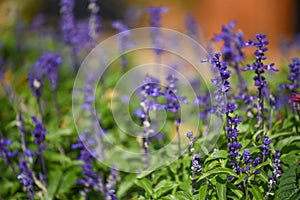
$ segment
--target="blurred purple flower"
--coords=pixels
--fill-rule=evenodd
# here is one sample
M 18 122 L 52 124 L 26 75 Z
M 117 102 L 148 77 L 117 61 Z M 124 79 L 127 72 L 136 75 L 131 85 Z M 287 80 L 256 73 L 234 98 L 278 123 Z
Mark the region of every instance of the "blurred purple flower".
M 32 116 L 32 120 L 35 126 L 33 132 L 32 130 L 32 135 L 35 144 L 39 145 L 39 148 L 37 152 L 39 154 L 41 154 L 44 149 L 46 148 L 45 139 L 45 135 L 49 133 L 48 132 L 45 128 L 42 122 L 39 120 L 34 116 Z
M 34 188 L 33 173 L 31 169 L 29 169 L 28 165 L 28 161 L 23 158 L 22 158 L 18 166 L 21 172 L 17 177 L 19 180 L 19 181 L 24 187 L 27 192 L 27 195 L 28 199 L 33 200 L 34 200 Z
M 146 9 L 146 12 L 149 13 L 150 17 L 150 25 L 151 27 L 160 28 L 161 26 L 161 15 L 169 10 L 169 8 L 167 7 L 157 7 L 151 6 Z M 162 53 L 161 44 L 161 34 L 159 30 L 157 29 L 151 31 L 152 42 L 155 48 L 154 49 L 154 53 L 155 51 L 156 55 L 160 55 Z
M 128 40 L 129 34 L 130 36 L 130 31 L 127 26 L 120 21 L 116 21 L 112 23 L 112 27 L 119 31 L 120 32 L 118 36 L 120 49 L 120 53 L 122 54 L 121 59 L 121 65 L 122 67 L 126 67 L 128 64 L 126 59 L 124 55 L 123 55 L 125 52 L 129 47 L 133 46 L 133 43 Z

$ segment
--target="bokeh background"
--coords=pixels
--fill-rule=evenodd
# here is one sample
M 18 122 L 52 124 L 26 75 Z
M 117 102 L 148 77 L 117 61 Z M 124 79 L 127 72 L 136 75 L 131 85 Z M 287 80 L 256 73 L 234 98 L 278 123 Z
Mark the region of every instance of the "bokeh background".
M 102 34 L 108 36 L 112 33 L 111 22 L 115 20 L 121 20 L 131 28 L 147 26 L 149 16 L 143 11 L 146 7 L 155 5 L 160 6 L 168 6 L 171 10 L 163 16 L 162 23 L 164 27 L 175 29 L 184 32 L 184 26 L 185 18 L 188 14 L 192 15 L 198 20 L 200 29 L 201 36 L 206 40 L 210 40 L 216 33 L 220 32 L 221 25 L 227 23 L 231 20 L 237 20 L 237 28 L 243 31 L 246 39 L 253 38 L 256 33 L 263 33 L 267 34 L 270 41 L 270 54 L 277 54 L 281 51 L 280 47 L 284 42 L 289 41 L 296 37 L 298 32 L 300 32 L 300 1 L 296 0 L 251 0 L 247 1 L 233 0 L 188 0 L 186 1 L 180 0 L 99 0 L 100 8 L 99 16 L 101 16 L 103 28 Z M 59 0 L 0 0 L 0 29 L 4 32 L 7 27 L 14 27 L 17 37 L 21 35 L 17 33 L 21 31 L 23 26 L 33 23 L 36 25 L 42 25 L 59 30 Z M 85 19 L 89 14 L 87 8 L 88 0 L 76 0 L 75 14 L 78 19 Z

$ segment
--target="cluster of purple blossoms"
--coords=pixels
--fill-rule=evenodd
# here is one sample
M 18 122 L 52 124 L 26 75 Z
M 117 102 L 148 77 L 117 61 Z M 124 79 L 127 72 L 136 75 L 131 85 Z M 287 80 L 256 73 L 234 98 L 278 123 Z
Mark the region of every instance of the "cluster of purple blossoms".
M 45 128 L 42 122 L 39 120 L 34 116 L 32 116 L 32 120 L 35 126 L 33 131 L 32 132 L 32 136 L 34 140 L 34 143 L 38 145 L 38 149 L 36 152 L 36 154 L 40 157 L 43 174 L 41 174 L 41 180 L 45 180 L 47 185 L 47 174 L 46 169 L 45 162 L 44 158 L 42 154 L 46 147 L 45 140 L 45 135 L 49 133 L 48 132 Z
M 35 127 L 33 131 L 32 132 L 32 136 L 34 139 L 34 143 L 38 145 L 39 147 L 37 153 L 37 154 L 41 154 L 44 149 L 46 148 L 45 139 L 45 135 L 48 134 L 48 133 L 43 124 L 43 123 L 34 116 L 32 116 L 32 120 L 35 125 Z
M 130 34 L 130 31 L 127 26 L 120 21 L 116 21 L 112 23 L 112 27 L 119 31 L 120 32 L 119 36 L 118 40 L 119 39 L 120 52 L 122 53 L 121 60 L 121 65 L 122 67 L 126 67 L 128 64 L 126 59 L 123 54 L 129 47 L 133 45 L 132 42 L 129 41 L 128 38 Z
M 185 26 L 187 31 L 187 35 L 194 39 L 194 40 L 199 41 L 199 33 L 196 18 L 191 15 L 187 15 L 185 21 Z
M 200 62 L 208 62 L 214 66 L 218 71 L 220 75 L 211 80 L 213 84 L 217 87 L 217 90 L 213 93 L 215 94 L 214 99 L 217 104 L 216 106 L 216 110 L 215 110 L 217 115 L 223 117 L 227 110 L 226 100 L 228 91 L 231 89 L 230 84 L 228 80 L 230 76 L 231 72 L 231 71 L 227 69 L 227 66 L 225 62 L 220 61 L 221 54 L 220 53 L 216 53 L 215 52 L 214 57 L 203 60 Z
M 114 200 L 118 200 L 117 196 L 116 198 L 115 190 L 114 188 L 119 178 L 119 171 L 113 167 L 111 167 L 110 172 L 110 174 L 107 180 L 106 187 L 107 193 L 106 197 L 107 197 L 106 199 Z
M 81 167 L 82 171 L 83 177 L 78 179 L 77 182 L 80 185 L 84 186 L 84 190 L 80 192 L 83 196 L 87 197 L 88 193 L 92 191 L 92 187 L 93 188 L 98 191 L 100 191 L 104 196 L 104 188 L 102 179 L 99 176 L 94 170 L 93 167 L 93 163 L 94 157 L 93 153 L 88 150 L 84 145 L 81 139 L 85 140 L 85 134 L 80 135 L 83 137 L 79 138 L 77 143 L 72 145 L 72 149 L 80 149 L 80 154 L 79 159 L 83 162 Z
M 24 187 L 27 192 L 27 195 L 28 199 L 33 200 L 34 200 L 34 187 L 33 174 L 32 170 L 28 167 L 28 161 L 26 159 L 22 158 L 18 166 L 21 172 L 17 177 L 18 178 L 20 182 Z
M 260 147 L 263 158 L 262 161 L 263 163 L 265 160 L 267 155 L 268 156 L 270 153 L 270 149 L 271 149 L 270 145 L 272 141 L 273 140 L 269 139 L 267 135 L 263 137 L 262 140 L 262 145 Z
M 247 89 L 247 85 L 241 74 L 240 68 L 239 67 L 240 63 L 244 58 L 243 47 L 244 49 L 244 36 L 243 34 L 240 30 L 236 33 L 233 31 L 236 25 L 236 21 L 232 21 L 227 25 L 223 25 L 222 28 L 221 33 L 216 35 L 213 39 L 215 41 L 223 41 L 224 43 L 222 47 L 222 53 L 223 59 L 226 63 L 228 65 L 233 67 L 239 79 L 241 92 L 245 92 L 249 89 Z
M 187 132 L 186 136 L 189 140 L 190 141 L 189 150 L 191 154 L 191 172 L 192 170 L 191 177 L 194 178 L 196 173 L 201 173 L 202 171 L 202 167 L 199 163 L 198 159 L 200 158 L 200 154 L 197 154 L 195 155 L 194 143 L 196 142 L 196 137 L 192 135 L 194 134 L 191 132 Z M 194 179 L 192 182 L 192 193 L 196 192 L 195 191 L 194 184 Z
M 239 151 L 242 147 L 242 146 L 238 141 L 238 132 L 237 127 L 241 122 L 241 121 L 240 117 L 236 116 L 232 117 L 228 114 L 230 113 L 233 113 L 234 109 L 236 108 L 235 105 L 230 105 L 230 102 L 228 106 L 227 119 L 227 125 L 225 129 L 227 132 L 227 138 L 228 142 L 229 152 L 228 154 L 231 159 L 231 163 L 230 163 L 234 170 L 238 175 L 241 170 L 237 158 L 241 156 L 239 153 Z
M 91 39 L 95 41 L 97 38 L 97 33 L 100 27 L 99 26 L 99 19 L 97 15 L 100 9 L 98 5 L 97 4 L 97 0 L 89 0 L 89 2 L 88 9 L 90 10 L 89 27 L 89 35 Z
M 165 107 L 168 112 L 172 112 L 175 113 L 175 122 L 178 124 L 182 123 L 181 122 L 181 120 L 178 114 L 178 113 L 181 109 L 181 105 L 180 103 L 188 104 L 188 103 L 185 96 L 178 96 L 177 91 L 177 86 L 178 78 L 173 74 L 169 73 L 167 77 L 166 78 L 167 82 L 166 87 L 163 93 L 164 96 L 166 100 L 166 104 Z
M 265 53 L 268 49 L 266 46 L 270 43 L 266 40 L 266 35 L 262 34 L 257 34 L 256 37 L 257 41 L 248 40 L 250 41 L 246 43 L 245 42 L 245 46 L 252 46 L 256 47 L 256 52 L 255 50 L 254 54 L 256 58 L 256 61 L 251 64 L 247 64 L 247 68 L 243 70 L 246 71 L 253 70 L 256 74 L 254 78 L 255 84 L 257 88 L 258 96 L 258 106 L 257 104 L 258 112 L 258 125 L 261 129 L 264 125 L 264 97 L 268 98 L 269 96 L 266 91 L 268 89 L 267 84 L 267 83 L 264 76 L 265 70 L 268 70 L 276 72 L 280 70 L 273 68 L 274 64 L 266 65 L 262 62 L 267 59 L 266 58 Z
M 88 25 L 90 25 L 96 21 L 97 21 L 95 17 L 98 11 L 96 5 L 93 4 L 93 1 L 90 5 L 92 4 L 94 6 L 91 6 L 92 10 L 90 24 L 84 23 L 78 24 L 80 23 L 76 23 L 76 20 L 73 11 L 75 5 L 75 1 L 73 0 L 60 0 L 60 11 L 61 19 L 60 24 L 63 36 L 64 42 L 72 47 L 73 52 L 78 53 L 82 47 L 86 46 L 91 40 L 90 35 L 94 36 L 96 25 L 93 24 L 92 26 L 88 27 Z
M 289 64 L 290 72 L 290 73 L 288 77 L 288 80 L 291 82 L 287 84 L 281 84 L 280 87 L 282 89 L 287 89 L 292 93 L 294 93 L 299 88 L 300 84 L 300 59 L 295 57 L 295 58 L 292 59 L 292 63 Z
M 202 168 L 197 159 L 201 158 L 200 157 L 200 155 L 198 154 L 195 155 L 195 148 L 194 150 L 193 146 L 196 141 L 196 137 L 192 135 L 194 134 L 192 132 L 188 132 L 186 135 L 190 142 L 190 147 L 189 145 L 191 156 L 191 169 L 193 173 L 192 172 L 192 177 L 196 176 L 195 175 L 195 172 L 198 173 L 202 172 Z
M 146 9 L 146 12 L 149 13 L 150 17 L 150 25 L 151 27 L 160 28 L 161 26 L 161 18 L 162 14 L 168 11 L 170 9 L 167 7 L 155 7 L 151 6 Z M 155 51 L 156 55 L 160 55 L 162 53 L 161 46 L 161 35 L 159 30 L 157 29 L 156 29 L 151 32 L 152 42 L 155 48 L 154 49 L 154 53 Z
M 221 53 L 215 53 L 214 57 L 203 61 L 211 63 L 218 71 L 220 75 L 211 81 L 217 86 L 217 90 L 215 91 L 215 95 L 214 99 L 218 104 L 216 108 L 216 114 L 221 117 L 226 116 L 226 125 L 225 129 L 227 133 L 227 142 L 229 150 L 228 154 L 231 160 L 231 165 L 236 173 L 239 174 L 241 171 L 237 158 L 241 156 L 239 152 L 242 146 L 238 141 L 238 131 L 237 127 L 241 122 L 241 118 L 233 113 L 237 107 L 236 103 L 227 102 L 227 96 L 231 88 L 228 80 L 230 77 L 231 72 L 227 68 L 227 66 L 225 62 L 220 61 Z
M 12 143 L 10 140 L 9 140 L 5 138 L 1 138 L 0 141 L 0 157 L 2 157 L 3 158 L 5 163 L 8 164 L 10 163 L 10 158 L 16 155 L 16 152 L 14 152 L 8 149 L 7 147 L 13 144 Z
M 270 182 L 270 188 L 274 187 L 276 184 L 278 180 L 282 175 L 282 170 L 281 172 L 282 165 L 280 159 L 279 159 L 281 154 L 279 150 L 275 150 L 275 153 L 273 155 L 273 161 L 272 165 L 274 169 L 273 170 L 272 175 L 268 177 L 271 179 Z
M 250 170 L 251 166 L 252 164 L 252 167 L 257 167 L 261 160 L 260 157 L 256 157 L 253 161 L 251 153 L 249 149 L 244 149 L 242 156 L 243 160 L 242 158 L 243 163 L 247 166 L 245 168 L 241 168 L 241 171 L 249 173 L 252 173 L 251 168 Z M 256 175 L 260 173 L 260 170 L 255 170 L 257 171 L 252 172 Z
M 197 96 L 197 97 L 194 101 L 194 105 L 199 106 L 200 109 L 200 113 L 198 115 L 199 118 L 205 120 L 207 120 L 209 114 L 213 114 L 215 111 L 213 107 L 212 109 L 211 102 L 211 97 L 209 93 L 207 92 L 205 95 L 201 96 L 202 95 Z
M 39 99 L 42 95 L 43 85 L 42 81 L 43 77 L 47 77 L 49 80 L 51 84 L 51 90 L 53 91 L 57 89 L 58 81 L 58 68 L 62 61 L 61 57 L 58 54 L 54 53 L 46 52 L 41 55 L 41 56 L 35 63 L 33 69 L 33 71 L 28 75 L 29 87 L 31 88 L 33 95 Z

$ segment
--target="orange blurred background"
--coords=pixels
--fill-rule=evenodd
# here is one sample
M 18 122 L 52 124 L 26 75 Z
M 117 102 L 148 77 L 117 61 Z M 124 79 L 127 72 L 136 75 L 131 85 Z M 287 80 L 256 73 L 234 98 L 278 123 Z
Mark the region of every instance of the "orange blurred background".
M 286 38 L 290 39 L 294 37 L 299 28 L 297 24 L 300 10 L 299 7 L 300 3 L 296 0 L 248 0 L 246 1 L 236 0 L 149 0 L 99 0 L 100 6 L 100 15 L 107 26 L 108 31 L 111 30 L 109 26 L 113 20 L 121 19 L 132 27 L 148 26 L 149 16 L 142 11 L 149 6 L 167 6 L 170 8 L 169 12 L 163 15 L 162 21 L 163 27 L 172 28 L 184 32 L 185 18 L 187 14 L 191 14 L 195 16 L 198 21 L 201 28 L 201 33 L 206 40 L 211 39 L 215 34 L 220 32 L 222 24 L 226 24 L 231 20 L 237 20 L 237 29 L 241 29 L 245 35 L 245 39 L 253 38 L 256 33 L 263 33 L 267 34 L 270 44 L 270 52 L 277 54 L 280 38 Z M 24 21 L 29 21 L 40 12 L 44 12 L 50 14 L 52 19 L 59 20 L 59 0 L 25 0 L 9 0 L 0 0 L 0 27 L 17 19 L 24 19 Z M 88 12 L 87 8 L 88 0 L 75 0 L 76 4 L 76 16 L 84 17 L 88 17 Z

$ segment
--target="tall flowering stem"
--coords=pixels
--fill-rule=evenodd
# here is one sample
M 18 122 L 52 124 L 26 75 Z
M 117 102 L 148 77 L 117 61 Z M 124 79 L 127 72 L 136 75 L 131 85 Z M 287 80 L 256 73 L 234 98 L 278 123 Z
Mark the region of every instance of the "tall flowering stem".
M 128 63 L 124 55 L 123 55 L 124 53 L 127 49 L 129 47 L 133 44 L 128 41 L 129 34 L 130 36 L 130 31 L 127 26 L 120 21 L 116 21 L 112 23 L 112 27 L 119 31 L 120 32 L 119 37 L 119 41 L 120 51 L 122 55 L 121 58 L 121 63 L 122 69 L 126 68 L 128 65 Z
M 43 115 L 41 103 L 41 98 L 43 90 L 43 78 L 46 77 L 49 81 L 51 85 L 51 91 L 53 92 L 54 96 L 55 105 L 58 116 L 60 116 L 60 111 L 57 97 L 58 77 L 58 69 L 60 65 L 62 62 L 62 58 L 56 53 L 48 52 L 44 52 L 34 64 L 32 71 L 33 72 L 30 72 L 28 77 L 29 85 L 32 91 L 32 93 L 37 99 L 40 114 L 42 120 L 43 116 Z
M 97 38 L 97 31 L 99 28 L 98 22 L 99 20 L 97 16 L 98 13 L 100 9 L 98 5 L 97 4 L 97 0 L 89 0 L 89 3 L 88 8 L 90 12 L 89 25 L 89 35 L 93 42 L 95 42 Z
M 256 37 L 256 41 L 249 40 L 249 42 L 245 43 L 245 46 L 252 46 L 256 47 L 256 51 L 254 53 L 256 60 L 251 64 L 247 64 L 247 68 L 244 69 L 244 71 L 248 71 L 250 70 L 254 71 L 256 75 L 255 75 L 254 79 L 256 88 L 257 86 L 258 98 L 258 126 L 261 130 L 264 126 L 264 98 L 267 97 L 264 91 L 265 90 L 267 89 L 267 83 L 264 76 L 265 70 L 269 70 L 272 71 L 277 72 L 280 70 L 273 68 L 274 64 L 266 65 L 262 62 L 267 59 L 266 58 L 265 53 L 268 49 L 266 46 L 270 43 L 266 40 L 266 35 L 262 34 L 257 34 Z
M 293 99 L 297 100 L 296 99 L 297 94 L 295 92 L 299 89 L 300 85 L 300 59 L 295 57 L 295 58 L 292 59 L 292 63 L 289 64 L 290 73 L 288 77 L 287 77 L 290 82 L 290 83 L 280 85 L 280 89 L 287 89 L 292 95 L 291 100 L 292 103 L 293 113 L 297 112 L 299 120 L 300 118 L 300 111 L 297 107 L 297 104 L 293 101 L 292 101 Z M 297 132 L 299 132 L 298 127 L 299 126 L 296 126 Z
M 161 26 L 161 18 L 162 14 L 168 11 L 170 9 L 167 7 L 157 7 L 151 6 L 146 9 L 146 11 L 150 16 L 150 25 L 151 27 L 160 28 Z M 161 34 L 159 30 L 158 29 L 156 30 L 151 32 L 152 42 L 155 48 L 154 47 L 154 51 L 158 58 L 159 59 L 162 52 L 161 47 Z
M 181 145 L 180 136 L 179 127 L 181 123 L 180 111 L 181 109 L 181 102 L 187 104 L 186 97 L 182 96 L 178 96 L 177 91 L 177 85 L 178 79 L 174 74 L 170 73 L 169 73 L 166 79 L 167 81 L 166 87 L 164 92 L 163 94 L 166 99 L 166 106 L 165 106 L 167 111 L 170 112 L 174 113 L 175 119 L 175 125 L 177 134 L 178 142 L 178 156 L 181 157 Z
M 219 74 L 216 78 L 211 81 L 217 86 L 217 90 L 215 92 L 215 101 L 218 103 L 217 108 L 217 114 L 221 117 L 226 116 L 226 123 L 225 130 L 227 134 L 227 141 L 229 150 L 228 154 L 231 160 L 231 165 L 234 170 L 237 174 L 241 174 L 241 169 L 238 162 L 237 158 L 241 156 L 239 152 L 242 146 L 238 141 L 238 131 L 237 126 L 242 122 L 239 116 L 234 114 L 235 109 L 237 108 L 236 104 L 231 102 L 227 102 L 227 97 L 231 88 L 230 85 L 229 80 L 231 72 L 227 68 L 226 62 L 220 61 L 221 53 L 215 53 L 214 57 L 203 61 L 211 63 L 218 70 Z
M 193 146 L 196 141 L 196 137 L 195 136 L 194 137 L 192 132 L 188 132 L 186 135 L 190 142 L 189 149 L 189 150 L 191 154 L 191 172 L 192 170 L 191 176 L 194 180 L 196 172 L 197 173 L 201 173 L 202 171 L 202 167 L 199 163 L 198 159 L 200 158 L 200 155 L 198 154 L 195 155 L 195 150 Z M 195 184 L 193 179 L 192 182 L 192 193 L 196 192 L 195 191 L 194 184 Z
M 43 150 L 44 151 L 46 147 L 45 140 L 45 135 L 49 133 L 48 132 L 45 128 L 43 123 L 38 119 L 34 116 L 32 116 L 32 120 L 35 126 L 33 131 L 32 132 L 32 136 L 34 140 L 34 143 L 38 145 L 38 150 L 37 148 L 36 154 L 40 157 L 43 173 L 42 180 L 45 180 L 47 186 L 48 183 L 48 180 L 47 175 L 45 162 L 43 154 Z
M 140 105 L 142 109 L 137 112 L 136 113 L 136 114 L 141 120 L 142 125 L 144 130 L 143 145 L 142 145 L 144 150 L 145 160 L 144 159 L 145 164 L 145 168 L 148 168 L 150 165 L 150 136 L 154 134 L 154 130 L 152 129 L 150 120 L 149 115 L 151 110 L 160 110 L 163 108 L 159 102 L 157 102 L 157 97 L 162 95 L 161 88 L 159 80 L 155 78 L 148 75 L 146 75 L 143 80 L 143 84 L 141 88 L 139 89 L 138 93 L 140 97 Z
M 28 167 L 28 162 L 26 159 L 22 158 L 18 166 L 21 172 L 17 177 L 19 181 L 23 186 L 26 190 L 27 192 L 27 196 L 29 200 L 34 200 L 34 192 L 35 194 L 34 187 L 34 181 L 33 174 L 32 170 Z
M 233 67 L 239 79 L 241 92 L 247 92 L 248 88 L 246 83 L 241 74 L 240 66 L 240 62 L 244 59 L 243 46 L 244 48 L 244 38 L 243 34 L 240 30 L 236 33 L 233 31 L 236 25 L 236 21 L 232 21 L 227 24 L 228 25 L 223 25 L 222 28 L 221 33 L 216 35 L 213 39 L 215 41 L 223 41 L 222 52 L 223 59 L 226 63 L 228 65 Z

